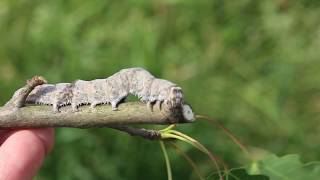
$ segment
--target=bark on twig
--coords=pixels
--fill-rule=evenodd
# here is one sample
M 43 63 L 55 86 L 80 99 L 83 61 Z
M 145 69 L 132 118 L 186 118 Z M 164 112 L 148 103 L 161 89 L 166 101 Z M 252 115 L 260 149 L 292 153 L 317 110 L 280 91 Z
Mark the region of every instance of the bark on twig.
M 138 102 L 128 102 L 119 105 L 118 111 L 113 111 L 110 105 L 99 106 L 94 109 L 91 109 L 87 106 L 80 107 L 78 112 L 72 112 L 70 106 L 62 107 L 60 113 L 54 113 L 51 106 L 28 106 L 20 108 L 14 110 L 5 108 L 0 108 L 0 129 L 9 128 L 30 128 L 53 127 L 68 127 L 81 128 L 102 127 L 106 127 L 112 125 L 148 124 L 168 124 L 192 122 L 194 119 L 185 119 L 181 113 L 176 112 L 173 114 L 169 111 L 160 110 L 154 108 L 153 112 L 150 111 L 144 103 Z
M 135 128 L 123 125 L 113 125 L 108 127 L 128 133 L 129 134 L 132 136 L 138 136 L 146 139 L 153 140 L 157 140 L 161 139 L 161 134 L 160 132 L 156 130 L 152 130 Z

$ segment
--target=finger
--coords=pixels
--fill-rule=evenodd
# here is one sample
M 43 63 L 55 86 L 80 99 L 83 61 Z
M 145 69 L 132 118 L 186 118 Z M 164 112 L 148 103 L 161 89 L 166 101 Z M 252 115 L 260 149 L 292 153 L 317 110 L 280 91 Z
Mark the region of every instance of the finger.
M 4 132 L 9 131 L 7 130 L 0 130 L 0 134 Z
M 4 142 L 0 148 L 0 179 L 13 180 L 27 179 L 31 179 L 36 173 L 40 167 L 46 154 L 52 149 L 54 140 L 54 133 L 52 129 L 34 129 L 32 130 L 19 130 L 11 133 L 10 135 Z
M 45 155 L 49 154 L 51 151 L 53 147 L 54 143 L 54 129 L 52 128 L 45 128 L 41 129 L 35 129 L 29 130 L 35 133 L 34 134 L 38 136 L 38 137 L 42 142 L 44 146 L 45 150 Z
M 1 146 L 3 142 L 7 139 L 8 135 L 8 132 L 10 131 L 6 130 L 0 130 L 0 146 Z
M 0 137 L 4 134 L 8 132 L 10 130 L 0 130 Z

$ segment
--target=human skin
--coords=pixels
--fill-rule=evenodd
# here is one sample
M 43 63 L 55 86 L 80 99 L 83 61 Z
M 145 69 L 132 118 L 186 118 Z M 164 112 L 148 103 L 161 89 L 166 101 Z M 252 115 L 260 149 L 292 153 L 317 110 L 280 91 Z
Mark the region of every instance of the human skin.
M 54 130 L 51 128 L 45 128 L 43 129 L 36 129 L 14 130 L 0 130 L 0 180 L 31 180 L 35 175 L 41 166 L 44 159 L 53 148 L 54 140 Z

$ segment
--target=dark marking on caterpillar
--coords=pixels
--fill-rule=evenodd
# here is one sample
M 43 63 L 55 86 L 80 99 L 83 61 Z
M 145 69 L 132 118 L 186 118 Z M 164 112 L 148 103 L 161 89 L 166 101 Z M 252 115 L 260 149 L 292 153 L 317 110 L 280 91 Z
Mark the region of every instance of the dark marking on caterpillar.
M 156 78 L 147 71 L 142 68 L 130 68 L 126 69 L 123 69 L 109 77 L 104 79 L 97 79 L 89 81 L 81 80 L 77 80 L 71 83 L 45 84 L 39 85 L 34 88 L 28 96 L 25 103 L 32 104 L 36 104 L 53 105 L 53 112 L 58 112 L 60 107 L 64 106 L 71 105 L 73 111 L 77 111 L 78 107 L 82 105 L 90 105 L 91 108 L 95 108 L 97 105 L 104 104 L 111 104 L 113 110 L 117 110 L 118 104 L 126 98 L 130 94 L 137 96 L 143 102 L 147 103 L 149 108 L 150 107 L 157 103 L 161 108 L 161 104 L 164 103 L 168 106 L 173 108 L 181 106 L 183 102 L 183 96 L 182 89 L 172 82 L 162 79 Z M 22 89 L 18 89 L 12 97 L 12 99 L 17 96 Z

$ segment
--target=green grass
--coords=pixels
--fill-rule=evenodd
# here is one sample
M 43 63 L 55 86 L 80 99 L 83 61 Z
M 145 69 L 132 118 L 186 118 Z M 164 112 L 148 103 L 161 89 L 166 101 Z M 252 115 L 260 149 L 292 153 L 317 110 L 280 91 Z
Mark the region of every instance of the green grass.
M 299 153 L 304 161 L 320 160 L 318 137 L 320 133 L 319 129 L 320 111 L 320 53 L 319 49 L 320 35 L 319 27 L 320 3 L 316 1 L 257 1 L 241 0 L 237 1 L 209 0 L 176 0 L 154 1 L 137 0 L 121 1 L 61 1 L 43 1 L 1 0 L 0 8 L 0 103 L 5 103 L 16 89 L 24 84 L 25 80 L 35 75 L 43 75 L 51 83 L 68 82 L 78 79 L 90 79 L 107 77 L 122 68 L 138 66 L 144 67 L 157 76 L 178 83 L 183 89 L 187 100 L 198 114 L 204 114 L 218 119 L 245 144 L 254 147 L 257 156 L 263 151 L 269 151 L 280 155 L 292 153 Z M 38 175 L 39 179 L 167 179 L 161 151 L 157 142 L 151 142 L 136 138 L 108 129 L 88 130 L 58 129 L 55 148 Z M 195 138 L 211 149 L 231 167 L 238 167 L 247 163 L 247 159 L 235 144 L 226 137 L 223 132 L 199 120 L 196 124 L 179 126 L 179 130 Z M 168 148 L 174 179 L 190 179 L 194 177 L 188 164 Z M 181 146 L 200 166 L 200 170 L 209 174 L 211 170 L 211 165 L 207 158 L 198 154 L 197 150 L 187 146 Z

